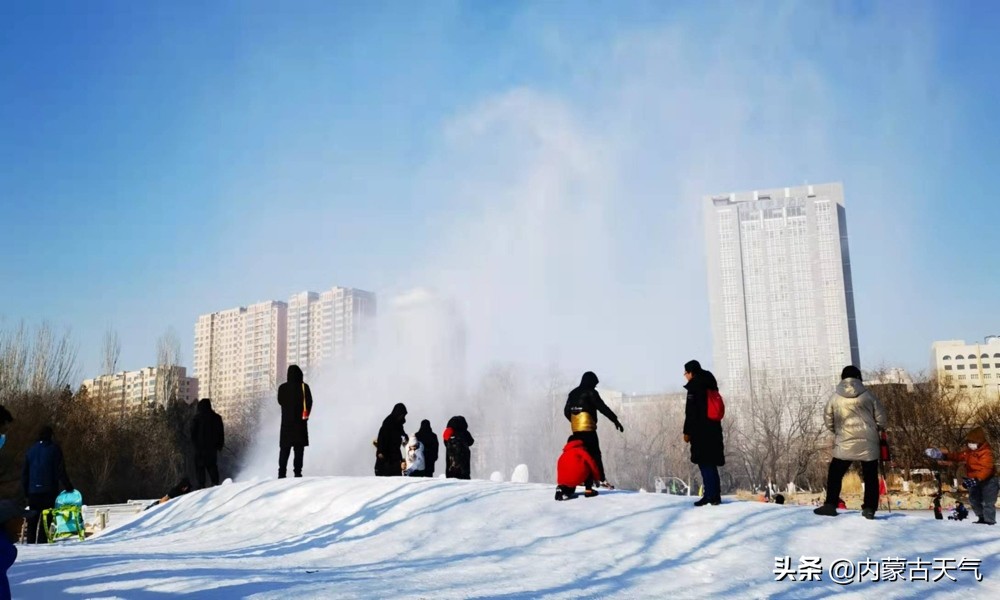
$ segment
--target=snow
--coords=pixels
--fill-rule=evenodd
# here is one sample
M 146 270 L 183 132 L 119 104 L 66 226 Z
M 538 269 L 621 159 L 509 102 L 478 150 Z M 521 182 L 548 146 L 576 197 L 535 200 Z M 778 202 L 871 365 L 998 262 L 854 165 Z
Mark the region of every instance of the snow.
M 1000 597 L 1000 531 L 995 527 L 929 519 L 929 513 L 879 513 L 876 521 L 865 520 L 854 510 L 834 518 L 814 516 L 810 508 L 727 500 L 720 506 L 693 507 L 691 497 L 603 490 L 597 498 L 554 502 L 554 485 L 436 479 L 351 477 L 320 477 L 239 482 L 182 496 L 84 542 L 19 547 L 20 555 L 9 574 L 15 598 L 148 598 L 184 594 L 199 598 L 628 598 L 764 597 L 817 598 L 840 592 L 857 598 L 878 594 L 884 598 L 943 596 L 975 593 L 980 597 Z M 908 561 L 980 559 L 981 583 L 972 570 L 947 572 L 958 581 L 867 581 L 843 586 L 832 582 L 827 568 L 836 559 L 879 561 L 890 556 Z M 821 558 L 821 581 L 775 581 L 776 557 L 786 557 L 795 571 L 802 557 Z M 942 574 L 928 566 L 929 579 Z

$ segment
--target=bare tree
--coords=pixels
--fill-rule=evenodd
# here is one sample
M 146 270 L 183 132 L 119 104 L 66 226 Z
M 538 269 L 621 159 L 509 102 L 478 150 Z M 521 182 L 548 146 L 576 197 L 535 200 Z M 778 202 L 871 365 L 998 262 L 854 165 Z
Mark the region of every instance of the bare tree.
M 109 326 L 105 332 L 102 343 L 102 369 L 104 374 L 112 374 L 117 371 L 117 367 L 121 352 L 121 342 L 118 333 L 113 327 Z
M 827 398 L 812 397 L 796 389 L 784 386 L 780 389 L 771 389 L 760 376 L 760 391 L 753 400 L 745 402 L 731 424 L 728 442 L 740 471 L 739 483 L 757 491 L 770 482 L 781 484 L 794 483 L 803 488 L 820 484 L 822 480 L 822 469 L 818 469 L 818 454 L 822 447 L 821 441 L 825 433 L 823 426 L 823 411 Z
M 48 323 L 44 322 L 37 328 L 32 336 L 22 321 L 13 331 L 0 330 L 0 393 L 9 394 L 29 392 L 39 394 L 62 390 L 76 374 L 76 349 L 72 341 L 68 330 L 60 335 L 56 334 Z
M 626 429 L 622 435 L 611 429 L 612 434 L 602 438 L 602 454 L 607 475 L 618 487 L 626 489 L 650 489 L 654 484 L 656 477 L 678 477 L 690 483 L 693 469 L 687 454 L 687 445 L 682 442 L 682 431 L 684 416 L 684 393 L 672 393 L 633 397 L 613 407 Z
M 157 391 L 156 397 L 163 406 L 168 406 L 177 400 L 180 380 L 178 367 L 181 362 L 180 340 L 172 327 L 157 339 L 157 381 L 156 385 Z

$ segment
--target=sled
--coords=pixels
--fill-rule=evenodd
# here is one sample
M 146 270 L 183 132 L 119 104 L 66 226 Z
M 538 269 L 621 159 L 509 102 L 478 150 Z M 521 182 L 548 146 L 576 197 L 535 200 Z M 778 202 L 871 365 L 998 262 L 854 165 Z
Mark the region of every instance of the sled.
M 78 490 L 61 492 L 56 499 L 54 508 L 42 511 L 41 519 L 50 543 L 66 539 L 77 537 L 81 540 L 85 540 L 85 531 L 82 513 L 82 496 Z

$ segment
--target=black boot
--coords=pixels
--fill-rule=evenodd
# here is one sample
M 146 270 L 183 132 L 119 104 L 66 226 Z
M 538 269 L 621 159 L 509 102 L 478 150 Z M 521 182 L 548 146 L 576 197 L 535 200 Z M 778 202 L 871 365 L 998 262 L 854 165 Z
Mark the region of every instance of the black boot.
M 710 503 L 711 501 L 712 500 L 707 497 L 702 497 L 701 499 L 695 502 L 694 501 L 694 506 L 698 507 L 706 505 Z
M 814 509 L 814 514 L 825 516 L 837 516 L 838 514 L 836 506 L 831 504 L 825 504 L 821 506 Z

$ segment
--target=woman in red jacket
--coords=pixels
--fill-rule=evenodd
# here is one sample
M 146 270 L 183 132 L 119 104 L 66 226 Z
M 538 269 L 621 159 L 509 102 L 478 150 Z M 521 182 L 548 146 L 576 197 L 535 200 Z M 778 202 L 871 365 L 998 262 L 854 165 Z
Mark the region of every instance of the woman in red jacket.
M 576 497 L 575 488 L 581 484 L 585 486 L 585 497 L 593 497 L 599 494 L 593 487 L 593 483 L 600 480 L 600 471 L 594 459 L 587 451 L 583 441 L 574 434 L 570 436 L 557 463 L 557 490 L 555 494 L 555 500 L 559 501 Z

